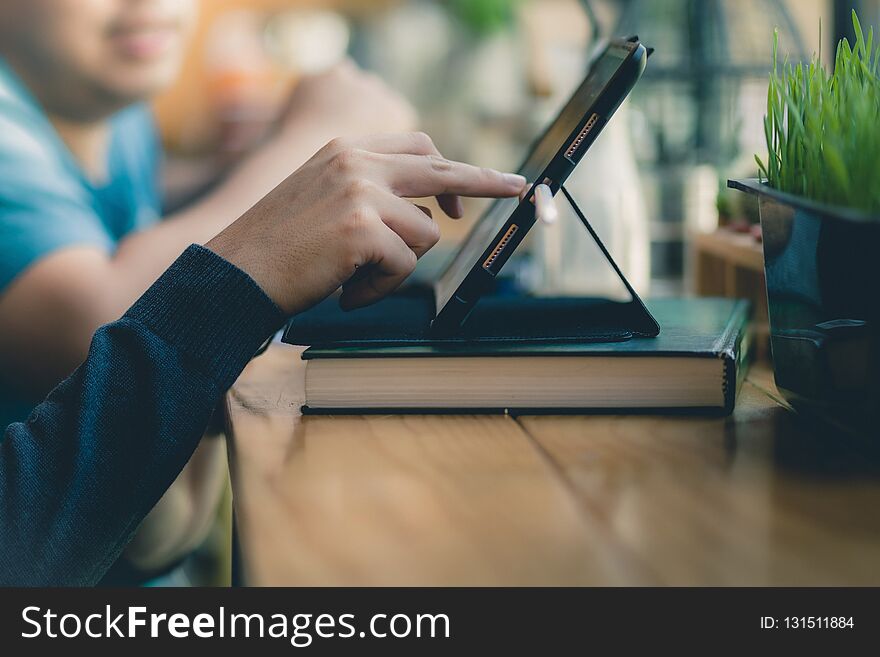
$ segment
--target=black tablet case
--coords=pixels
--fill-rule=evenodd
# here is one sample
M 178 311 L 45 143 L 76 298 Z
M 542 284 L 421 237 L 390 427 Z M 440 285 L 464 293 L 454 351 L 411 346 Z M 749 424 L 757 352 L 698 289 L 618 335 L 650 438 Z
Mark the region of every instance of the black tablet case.
M 640 313 L 633 305 L 598 299 L 575 298 L 487 297 L 481 300 L 460 331 L 452 335 L 434 335 L 429 327 L 434 314 L 434 298 L 431 290 L 420 290 L 394 295 L 369 307 L 351 312 L 341 311 L 335 298 L 328 299 L 310 311 L 293 318 L 282 339 L 289 344 L 324 347 L 434 345 L 476 343 L 521 342 L 525 343 L 620 342 L 645 333 L 638 330 Z

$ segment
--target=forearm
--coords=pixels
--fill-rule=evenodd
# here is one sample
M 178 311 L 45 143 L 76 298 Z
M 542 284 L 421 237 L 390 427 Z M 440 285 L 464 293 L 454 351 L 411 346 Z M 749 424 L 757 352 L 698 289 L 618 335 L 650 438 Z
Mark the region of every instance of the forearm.
M 125 551 L 124 556 L 131 565 L 145 573 L 161 570 L 190 553 L 204 541 L 213 523 L 219 502 L 227 481 L 227 473 L 225 455 L 225 443 L 221 436 L 204 436 L 184 469 L 139 526 L 137 533 Z
M 94 584 L 110 565 L 117 559 L 139 525 L 190 458 L 221 395 L 234 380 L 262 340 L 281 323 L 279 311 L 245 274 L 204 250 L 188 253 L 119 321 L 96 332 L 88 359 L 37 408 L 28 423 L 10 425 L 0 449 L 0 584 Z
M 188 244 L 204 244 L 233 222 L 300 166 L 327 141 L 321 132 L 314 132 L 304 126 L 298 130 L 286 129 L 283 138 L 270 140 L 242 161 L 220 184 L 198 201 L 166 218 L 160 223 L 148 229 L 134 233 L 122 241 L 109 263 L 110 280 L 114 281 L 114 289 L 109 298 L 113 305 L 105 311 L 104 323 L 118 317 L 174 260 Z

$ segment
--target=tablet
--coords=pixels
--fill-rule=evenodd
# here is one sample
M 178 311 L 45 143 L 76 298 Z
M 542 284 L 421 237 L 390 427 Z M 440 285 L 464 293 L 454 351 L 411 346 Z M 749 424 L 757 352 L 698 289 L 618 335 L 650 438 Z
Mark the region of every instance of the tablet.
M 533 200 L 534 186 L 546 183 L 555 194 L 575 168 L 610 118 L 630 92 L 645 69 L 649 52 L 636 37 L 614 40 L 600 47 L 591 64 L 586 78 L 547 130 L 535 143 L 518 172 L 530 180 L 531 188 L 523 201 L 516 198 L 496 200 L 476 223 L 461 247 L 434 285 L 436 307 L 432 330 L 442 333 L 458 330 L 481 297 L 491 289 L 495 278 L 536 221 Z

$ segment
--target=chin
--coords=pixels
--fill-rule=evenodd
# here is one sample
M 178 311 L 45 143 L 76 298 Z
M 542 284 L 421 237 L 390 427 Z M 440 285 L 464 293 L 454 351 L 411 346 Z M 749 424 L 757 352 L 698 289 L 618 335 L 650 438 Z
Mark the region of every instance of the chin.
M 169 87 L 176 79 L 179 72 L 179 64 L 176 60 L 156 64 L 121 67 L 111 75 L 104 78 L 102 85 L 109 95 L 117 97 L 122 105 L 147 100 Z

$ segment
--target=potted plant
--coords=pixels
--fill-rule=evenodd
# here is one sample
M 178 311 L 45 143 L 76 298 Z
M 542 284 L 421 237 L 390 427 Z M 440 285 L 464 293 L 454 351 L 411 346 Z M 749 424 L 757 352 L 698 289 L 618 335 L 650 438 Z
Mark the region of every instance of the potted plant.
M 796 406 L 831 414 L 834 418 L 877 434 L 880 417 L 880 46 L 874 51 L 873 28 L 865 36 L 854 11 L 855 45 L 843 39 L 837 48 L 833 71 L 828 73 L 818 57 L 808 64 L 777 64 L 778 32 L 774 37 L 774 66 L 770 79 L 765 130 L 769 155 L 766 163 L 758 157 L 760 179 L 729 181 L 731 187 L 756 195 L 759 201 L 775 375 L 778 389 Z

